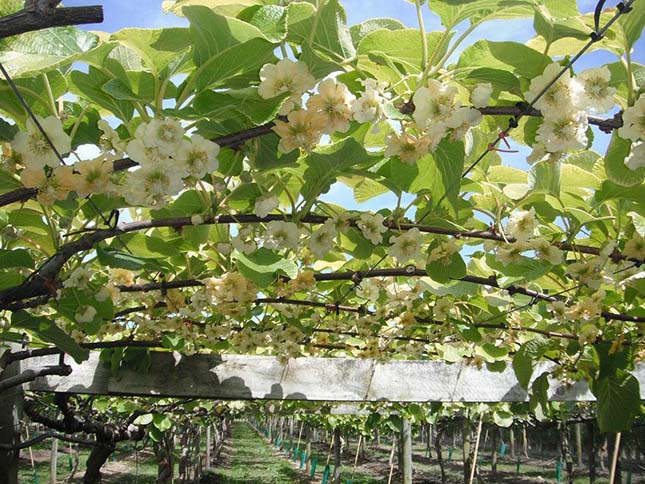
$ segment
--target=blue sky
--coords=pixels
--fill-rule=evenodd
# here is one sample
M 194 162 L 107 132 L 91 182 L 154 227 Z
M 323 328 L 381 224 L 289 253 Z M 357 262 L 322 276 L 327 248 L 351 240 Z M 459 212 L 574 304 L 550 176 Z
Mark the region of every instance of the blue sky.
M 171 14 L 163 14 L 160 0 L 107 0 L 100 3 L 104 6 L 105 20 L 103 24 L 86 26 L 90 29 L 111 32 L 127 27 L 159 27 L 187 25 L 186 21 Z M 347 10 L 348 24 L 353 25 L 369 18 L 380 17 L 396 18 L 409 27 L 418 27 L 415 6 L 403 0 L 340 0 Z M 524 43 L 535 35 L 532 25 L 532 19 L 487 22 L 476 29 L 462 46 L 464 47 L 480 39 L 497 40 L 510 40 Z M 343 185 L 336 183 L 324 198 L 331 201 L 340 202 L 349 209 L 376 210 L 385 206 L 392 206 L 396 203 L 393 195 L 378 197 L 360 206 L 354 203 L 351 190 Z M 604 51 L 595 51 L 584 56 L 576 65 L 576 71 L 617 61 L 614 55 Z M 424 15 L 427 31 L 440 30 L 441 26 L 438 17 L 424 7 Z M 523 149 L 519 155 L 505 155 L 502 163 L 527 169 L 523 159 L 527 151 Z M 645 64 L 645 41 L 641 38 L 634 48 L 632 60 Z M 605 151 L 608 141 L 608 135 L 596 131 L 594 150 L 601 152 Z M 594 11 L 596 0 L 578 0 L 579 10 L 584 13 Z M 65 6 L 81 6 L 95 3 L 91 0 L 65 0 Z M 615 6 L 618 0 L 609 0 L 606 7 Z M 632 15 L 638 12 L 637 7 Z M 645 0 L 637 0 L 644 4 Z

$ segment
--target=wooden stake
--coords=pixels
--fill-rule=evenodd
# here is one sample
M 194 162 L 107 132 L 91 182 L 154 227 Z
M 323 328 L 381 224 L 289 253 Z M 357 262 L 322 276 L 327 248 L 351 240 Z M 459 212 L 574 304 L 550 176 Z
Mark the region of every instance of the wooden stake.
M 396 439 L 393 439 L 391 452 L 389 460 L 390 468 L 389 476 L 388 480 L 388 484 L 391 484 L 393 473 L 394 465 L 393 461 L 395 448 L 396 444 Z
M 620 447 L 621 436 L 620 432 L 616 433 L 616 437 L 613 452 L 611 465 L 609 477 L 609 484 L 614 484 L 616 473 L 617 466 Z
M 57 480 L 57 470 L 58 448 L 58 439 L 54 438 L 52 440 L 50 462 L 50 484 L 56 484 Z
M 354 464 L 352 472 L 352 476 L 351 479 L 352 481 L 356 470 L 358 460 L 361 447 L 362 440 L 363 438 L 362 434 L 359 434 L 358 444 L 357 447 Z
M 470 475 L 469 484 L 473 483 L 477 461 L 478 451 L 481 434 L 483 419 L 483 415 L 481 415 L 479 420 L 476 438 L 474 453 L 473 458 L 471 462 L 471 470 Z M 465 460 L 465 455 L 464 458 Z

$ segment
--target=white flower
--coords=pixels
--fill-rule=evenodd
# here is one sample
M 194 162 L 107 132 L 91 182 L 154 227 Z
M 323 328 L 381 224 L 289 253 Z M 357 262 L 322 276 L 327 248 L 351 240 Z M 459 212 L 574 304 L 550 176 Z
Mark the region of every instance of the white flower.
M 199 214 L 194 214 L 190 216 L 191 222 L 191 224 L 194 225 L 202 225 L 204 222 L 203 216 Z
M 63 287 L 68 288 L 72 288 L 85 289 L 88 287 L 92 274 L 92 273 L 89 269 L 82 267 L 77 267 L 68 277 L 63 283 Z
M 75 314 L 74 318 L 76 322 L 81 323 L 88 323 L 93 321 L 97 313 L 96 309 L 90 305 L 86 305 L 84 306 L 80 306 Z
M 326 79 L 319 84 L 317 94 L 310 97 L 307 103 L 307 108 L 318 112 L 324 122 L 323 133 L 331 134 L 335 132 L 346 132 L 349 128 L 349 124 L 352 117 L 352 104 L 355 100 L 355 97 L 344 84 L 340 83 L 333 79 Z
M 361 282 L 359 286 L 357 287 L 356 294 L 360 297 L 364 298 L 375 303 L 378 299 L 380 294 L 380 286 L 374 280 L 368 279 Z
M 615 106 L 614 96 L 616 89 L 609 86 L 611 75 L 608 67 L 604 66 L 600 68 L 587 69 L 577 76 L 577 80 L 583 85 L 583 92 L 580 101 L 580 108 L 585 109 L 589 108 L 597 113 L 605 113 L 611 110 Z
M 549 241 L 542 237 L 540 237 L 531 241 L 531 246 L 536 252 L 539 258 L 545 260 L 554 265 L 560 264 L 563 259 L 563 251 L 554 246 L 549 243 Z
M 413 102 L 415 106 L 413 117 L 418 126 L 422 128 L 427 128 L 436 123 L 445 123 L 450 117 L 455 109 L 459 107 L 459 103 L 456 99 L 457 89 L 454 87 L 446 85 L 436 80 L 430 79 L 427 87 L 422 87 L 413 95 Z
M 265 248 L 281 250 L 285 248 L 297 250 L 301 231 L 295 223 L 282 221 L 272 221 L 267 224 L 267 228 L 264 235 L 263 244 Z
M 255 201 L 255 213 L 259 218 L 264 218 L 279 206 L 279 201 L 277 197 L 268 193 L 258 197 Z
M 388 252 L 390 256 L 396 258 L 399 263 L 405 262 L 409 260 L 419 260 L 422 258 L 421 247 L 423 242 L 421 233 L 417 227 L 403 232 L 397 236 L 392 236 L 390 240 L 391 245 Z
M 384 217 L 380 214 L 375 214 L 363 213 L 360 217 L 357 223 L 358 227 L 361 231 L 364 237 L 372 242 L 372 244 L 376 245 L 382 242 L 383 234 L 388 228 L 383 225 Z
M 535 104 L 535 107 L 540 110 L 545 117 L 558 116 L 566 115 L 576 111 L 580 105 L 580 100 L 583 90 L 579 82 L 572 78 L 567 70 L 546 92 Z M 527 101 L 532 102 L 545 87 L 555 78 L 562 68 L 559 63 L 553 63 L 546 67 L 542 75 L 532 79 L 526 97 Z
M 506 229 L 518 242 L 525 242 L 533 237 L 535 231 L 538 227 L 539 223 L 535 217 L 535 209 L 533 207 L 528 211 L 523 211 L 521 210 L 513 212 L 509 218 Z
M 174 156 L 176 151 L 181 147 L 185 132 L 183 127 L 181 126 L 180 121 L 172 118 L 159 119 L 155 118 L 148 123 L 144 125 L 142 136 L 138 136 L 148 148 L 156 148 L 170 156 Z
M 189 176 L 195 179 L 201 179 L 208 173 L 215 171 L 218 167 L 218 163 L 217 156 L 220 149 L 219 145 L 206 139 L 196 134 L 192 136 L 190 141 L 183 139 L 176 153 L 176 160 L 184 165 L 179 169 L 184 176 Z
M 253 229 L 251 226 L 246 226 L 239 229 L 238 236 L 232 239 L 231 242 L 233 246 L 237 251 L 242 253 L 247 254 L 254 252 L 257 248 L 254 238 Z
M 433 318 L 439 321 L 445 321 L 450 313 L 453 306 L 453 304 L 449 299 L 445 298 L 440 298 L 442 299 L 437 300 L 434 306 L 433 311 Z
M 284 93 L 291 94 L 281 107 L 279 114 L 286 115 L 293 110 L 296 105 L 300 105 L 302 96 L 305 92 L 313 87 L 315 83 L 315 78 L 311 75 L 307 66 L 304 62 L 286 59 L 282 59 L 275 64 L 265 64 L 260 71 L 260 78 L 261 82 L 257 91 L 261 97 L 267 99 L 272 98 Z
M 586 112 L 580 111 L 574 113 L 567 113 L 560 115 L 553 115 L 545 118 L 542 124 L 538 129 L 536 137 L 536 141 L 543 144 L 546 150 L 550 152 L 561 152 L 585 148 L 587 144 L 587 137 L 586 133 L 588 125 Z
M 321 137 L 325 122 L 319 113 L 307 110 L 292 111 L 288 115 L 288 122 L 276 120 L 273 129 L 280 137 L 278 148 L 281 153 L 288 153 L 298 148 L 308 151 L 314 148 L 319 141 Z
M 402 162 L 412 165 L 429 153 L 430 146 L 429 139 L 423 136 L 418 136 L 405 132 L 399 135 L 395 133 L 388 135 L 385 140 L 386 144 L 384 155 L 388 157 L 398 156 Z
M 472 105 L 476 108 L 482 108 L 487 106 L 490 100 L 493 90 L 491 83 L 478 83 L 472 92 L 470 97 Z
M 142 166 L 152 165 L 167 162 L 171 159 L 168 153 L 163 151 L 157 147 L 147 147 L 142 138 L 136 136 L 136 133 L 140 133 L 142 137 L 144 129 L 139 129 L 144 125 L 140 125 L 135 134 L 135 139 L 128 142 L 126 149 L 128 156 Z M 183 169 L 179 176 L 183 176 Z
M 468 107 L 460 107 L 455 109 L 445 123 L 452 131 L 451 138 L 456 141 L 463 140 L 469 129 L 478 125 L 482 119 L 481 113 L 476 109 Z
M 634 171 L 640 168 L 645 167 L 645 142 L 637 142 L 632 145 L 631 151 L 629 155 L 625 160 L 625 164 L 629 169 Z
M 25 167 L 32 169 L 41 169 L 47 166 L 54 168 L 61 164 L 57 156 L 36 125 L 31 119 L 27 119 L 26 125 L 26 129 L 17 133 L 12 143 L 13 148 L 22 158 L 22 162 Z M 43 119 L 41 116 L 36 116 L 41 126 L 52 142 L 59 154 L 63 155 L 71 150 L 71 139 L 64 131 L 61 121 L 53 115 Z
M 309 242 L 309 249 L 313 255 L 320 259 L 324 258 L 332 249 L 334 245 L 335 238 L 337 235 L 337 230 L 333 220 L 329 219 L 323 225 L 311 234 Z
M 109 124 L 106 120 L 102 119 L 97 122 L 98 127 L 103 133 L 99 141 L 102 149 L 105 151 L 113 151 L 117 155 L 122 155 L 125 151 L 125 143 L 120 138 L 117 132 Z
M 184 186 L 181 176 L 170 161 L 155 164 L 145 165 L 133 172 L 128 174 L 124 188 L 123 195 L 125 199 L 129 204 L 153 207 L 159 207 L 163 206 L 168 198 L 179 193 Z
M 107 193 L 111 191 L 112 185 L 110 179 L 110 175 L 113 171 L 113 163 L 111 159 L 102 156 L 93 160 L 87 161 L 82 161 L 74 165 L 74 170 L 79 174 L 75 178 L 75 182 L 74 190 L 80 197 L 84 197 L 90 194 L 103 193 Z
M 632 239 L 627 242 L 623 250 L 623 254 L 627 257 L 643 261 L 645 258 L 645 238 L 641 236 L 637 233 L 635 233 Z
M 522 253 L 530 249 L 532 247 L 527 242 L 519 241 L 507 245 L 498 247 L 496 253 L 496 260 L 506 266 L 510 264 L 516 263 L 522 261 Z
M 645 140 L 645 95 L 642 94 L 633 106 L 626 109 L 622 116 L 623 122 L 623 126 L 619 128 L 618 133 L 622 138 L 633 140 L 631 141 Z
M 360 123 L 376 123 L 382 118 L 383 112 L 383 104 L 385 100 L 379 92 L 375 89 L 367 88 L 357 100 L 352 105 L 353 118 Z

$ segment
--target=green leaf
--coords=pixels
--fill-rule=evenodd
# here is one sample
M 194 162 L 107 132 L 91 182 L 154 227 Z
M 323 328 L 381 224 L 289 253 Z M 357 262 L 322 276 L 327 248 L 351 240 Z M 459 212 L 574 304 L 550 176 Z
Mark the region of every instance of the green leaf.
M 393 84 L 397 82 L 405 75 L 418 74 L 423 71 L 423 52 L 419 30 L 415 29 L 389 30 L 381 29 L 370 33 L 361 40 L 357 52 L 359 69 L 368 72 L 379 79 L 388 81 Z M 440 46 L 441 35 L 438 31 L 427 34 L 427 41 L 429 52 L 438 51 L 436 56 L 438 60 L 445 52 L 446 45 Z
M 34 268 L 34 260 L 26 249 L 14 249 L 12 250 L 0 249 L 0 269 L 21 267 L 26 268 Z
M 357 46 L 364 37 L 372 32 L 382 29 L 393 30 L 400 30 L 405 29 L 405 25 L 396 19 L 388 18 L 372 18 L 351 27 L 350 32 L 354 45 Z
M 645 178 L 645 167 L 641 167 L 636 170 L 632 170 L 625 165 L 625 160 L 629 154 L 631 149 L 631 142 L 620 137 L 617 132 L 614 132 L 605 156 L 604 161 L 605 172 L 608 179 L 612 182 L 625 187 L 629 187 L 641 184 Z
M 120 250 L 109 247 L 102 248 L 98 246 L 97 251 L 97 256 L 98 260 L 101 264 L 109 267 L 126 269 L 130 270 L 155 269 L 159 270 L 160 267 L 156 259 L 140 257 Z
M 89 351 L 80 347 L 76 342 L 62 330 L 52 321 L 46 318 L 34 316 L 23 310 L 13 311 L 11 323 L 13 327 L 25 329 L 31 331 L 40 339 L 53 344 L 58 348 L 71 356 L 77 363 L 81 363 L 89 358 Z
M 266 287 L 275 282 L 276 275 L 283 274 L 292 278 L 296 277 L 298 270 L 296 264 L 292 261 L 285 258 L 270 250 L 261 248 L 251 254 L 246 255 L 240 253 L 236 255 L 239 271 L 246 277 L 250 279 L 260 287 Z
M 346 12 L 338 0 L 328 0 L 319 7 L 321 9 L 316 20 L 315 10 L 312 6 L 297 2 L 289 6 L 289 31 L 288 40 L 301 45 L 308 44 L 319 57 L 338 64 L 355 56 L 356 52 L 349 29 L 346 22 Z
M 469 20 L 471 24 L 476 24 L 485 20 L 529 17 L 533 15 L 533 2 L 526 0 L 431 0 L 429 3 L 429 8 L 439 16 L 444 27 L 451 29 L 464 20 Z
M 17 178 L 11 174 L 3 170 L 0 170 L 0 193 L 5 193 L 22 187 L 23 186 Z
M 536 32 L 543 37 L 549 45 L 559 39 L 565 38 L 588 39 L 589 35 L 589 29 L 585 24 L 575 17 L 563 18 L 557 18 L 553 16 L 551 11 L 546 6 L 537 6 L 535 10 L 534 25 Z
M 362 170 L 379 160 L 378 156 L 368 153 L 362 145 L 354 139 L 350 137 L 333 144 L 321 147 L 307 155 L 301 163 L 305 167 L 304 176 L 305 183 L 300 192 L 310 206 L 321 193 L 326 193 L 338 175 L 352 173 L 351 169 Z
M 526 78 L 532 79 L 542 74 L 546 66 L 552 62 L 550 58 L 535 50 L 522 44 L 514 42 L 496 42 L 484 40 L 480 40 L 463 51 L 456 66 L 458 69 L 471 70 L 482 67 L 509 71 Z
M 510 411 L 499 411 L 497 410 L 493 412 L 493 420 L 496 425 L 503 428 L 508 428 L 512 425 L 514 420 L 513 415 Z
M 196 88 L 198 93 L 208 88 L 217 87 L 225 84 L 229 87 L 246 87 L 251 83 L 259 81 L 258 73 L 262 65 L 273 62 L 275 58 L 273 54 L 274 45 L 266 39 L 260 30 L 254 26 L 240 20 L 219 15 L 207 8 L 199 6 L 184 7 L 184 14 L 190 21 L 190 32 L 193 43 L 193 60 L 198 69 L 187 78 L 186 86 Z
M 152 413 L 146 413 L 148 414 L 141 415 L 134 420 L 133 424 L 136 425 L 140 425 L 144 426 L 148 425 L 153 422 L 153 417 Z
M 560 163 L 547 161 L 537 162 L 531 166 L 528 176 L 528 182 L 530 190 L 534 192 L 539 192 L 548 193 L 557 197 L 560 193 Z
M 166 415 L 162 414 L 155 414 L 153 418 L 153 424 L 159 431 L 164 432 L 168 430 L 172 427 L 172 422 Z
M 466 265 L 463 259 L 459 253 L 454 253 L 446 265 L 443 260 L 439 260 L 431 261 L 426 264 L 426 270 L 429 277 L 438 282 L 446 283 L 452 280 L 460 279 L 466 275 Z M 435 239 L 431 243 L 428 249 L 429 252 L 438 246 L 439 246 L 439 242 Z
M 548 379 L 549 373 L 545 372 L 535 379 L 531 387 L 531 393 L 529 401 L 529 406 L 534 413 L 539 421 L 543 421 L 546 419 L 548 410 L 548 395 L 549 383 Z
M 238 14 L 237 18 L 245 21 L 258 28 L 264 35 L 267 39 L 273 42 L 279 42 L 285 39 L 287 32 L 287 7 L 273 5 L 261 6 L 257 5 L 245 9 Z
M 131 119 L 134 111 L 132 103 L 128 101 L 120 101 L 115 99 L 110 95 L 104 91 L 102 87 L 117 76 L 109 75 L 107 69 L 100 70 L 90 66 L 89 71 L 86 73 L 79 71 L 72 71 L 70 75 L 70 88 L 71 92 L 78 95 L 112 113 L 121 119 L 127 121 Z M 113 61 L 112 65 L 115 65 Z
M 541 337 L 537 337 L 523 344 L 514 356 L 512 365 L 519 383 L 524 389 L 528 389 L 534 367 L 540 357 L 545 353 L 549 345 L 549 341 Z
M 462 337 L 467 341 L 474 342 L 476 343 L 481 341 L 482 337 L 478 329 L 471 324 L 464 321 L 460 321 L 450 318 L 451 322 Z
M 16 78 L 38 74 L 54 69 L 64 64 L 70 64 L 84 53 L 95 47 L 99 41 L 97 35 L 72 26 L 45 29 L 34 32 L 30 32 L 0 40 L 0 60 L 12 77 Z
M 635 417 L 640 411 L 640 390 L 638 380 L 629 372 L 622 370 L 618 370 L 613 374 L 603 377 L 593 383 L 592 390 L 597 399 L 597 421 L 601 432 L 620 432 L 629 430 Z
M 191 39 L 189 29 L 183 28 L 146 29 L 134 28 L 127 28 L 111 34 L 110 39 L 116 41 L 135 52 L 141 59 L 144 65 L 157 77 L 166 78 L 175 73 L 185 59 L 184 55 L 191 46 Z
M 256 88 L 248 88 L 239 90 L 228 90 L 223 92 L 215 91 L 206 91 L 196 96 L 193 102 L 193 107 L 196 112 L 212 120 L 220 118 L 225 119 L 231 115 L 232 108 L 250 120 L 249 121 L 255 125 L 259 125 L 264 124 L 274 119 L 277 115 L 284 100 L 288 97 L 288 93 L 283 94 L 270 99 L 265 99 L 259 96 Z
M 12 141 L 18 131 L 18 126 L 14 124 L 9 123 L 3 119 L 0 119 L 0 142 L 7 142 Z M 0 100 L 0 110 L 2 105 Z

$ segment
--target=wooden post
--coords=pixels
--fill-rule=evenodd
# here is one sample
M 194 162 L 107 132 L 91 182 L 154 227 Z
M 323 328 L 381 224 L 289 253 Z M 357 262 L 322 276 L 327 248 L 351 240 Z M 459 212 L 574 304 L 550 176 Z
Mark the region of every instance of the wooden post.
M 22 416 L 22 400 L 23 392 L 21 386 L 14 386 L 0 393 L 0 443 L 7 445 L 17 445 L 20 441 L 20 424 Z M 0 475 L 4 479 L 3 484 L 18 484 L 19 451 L 9 451 L 5 452 L 0 452 Z M 4 379 L 16 376 L 21 372 L 21 364 L 17 362 L 8 365 L 0 375 L 0 381 Z
M 596 460 L 597 448 L 595 440 L 595 436 L 594 421 L 587 422 L 588 436 L 588 457 L 589 479 L 589 484 L 594 484 L 596 476 Z
M 621 483 L 621 474 L 619 458 L 620 452 L 621 433 L 619 432 L 615 434 L 615 439 L 608 438 L 610 444 L 611 456 L 610 470 L 609 477 L 609 484 Z
M 412 437 L 411 424 L 409 419 L 405 418 L 402 421 L 402 428 L 400 434 L 400 439 L 399 443 L 401 455 L 401 464 L 402 484 L 412 484 L 412 476 L 413 472 L 412 463 Z
M 515 437 L 514 430 L 511 426 L 509 429 L 509 442 L 510 454 L 513 459 L 515 458 Z
M 497 472 L 498 456 L 498 436 L 499 430 L 495 424 L 492 429 L 491 446 L 492 444 L 491 457 L 491 472 L 494 476 Z
M 582 437 L 582 433 L 581 428 L 583 424 L 578 422 L 575 426 L 576 449 L 577 453 L 577 465 L 580 469 L 583 465 L 583 458 Z
M 53 437 L 51 445 L 50 468 L 50 484 L 56 484 L 57 480 L 57 470 L 58 448 L 58 439 L 54 438 Z
M 211 425 L 208 425 L 206 429 L 206 456 L 205 469 L 208 470 L 210 469 L 211 461 L 211 445 L 212 447 L 211 438 Z
M 465 419 L 464 424 L 462 436 L 463 462 L 463 483 L 468 484 L 470 480 L 470 471 L 473 464 L 472 459 L 472 443 L 473 435 L 471 423 L 469 419 Z
M 342 456 L 341 451 L 341 431 L 339 427 L 336 427 L 333 432 L 334 450 L 334 484 L 340 484 L 341 480 L 341 469 L 342 464 L 341 460 Z
M 469 484 L 473 484 L 475 473 L 477 466 L 477 460 L 480 440 L 483 420 L 483 413 L 480 417 L 476 435 L 475 446 L 471 463 L 471 468 L 470 473 Z
M 522 427 L 522 437 L 523 449 L 524 457 L 529 460 L 528 450 L 529 446 L 528 443 L 528 439 L 526 427 L 525 423 Z

